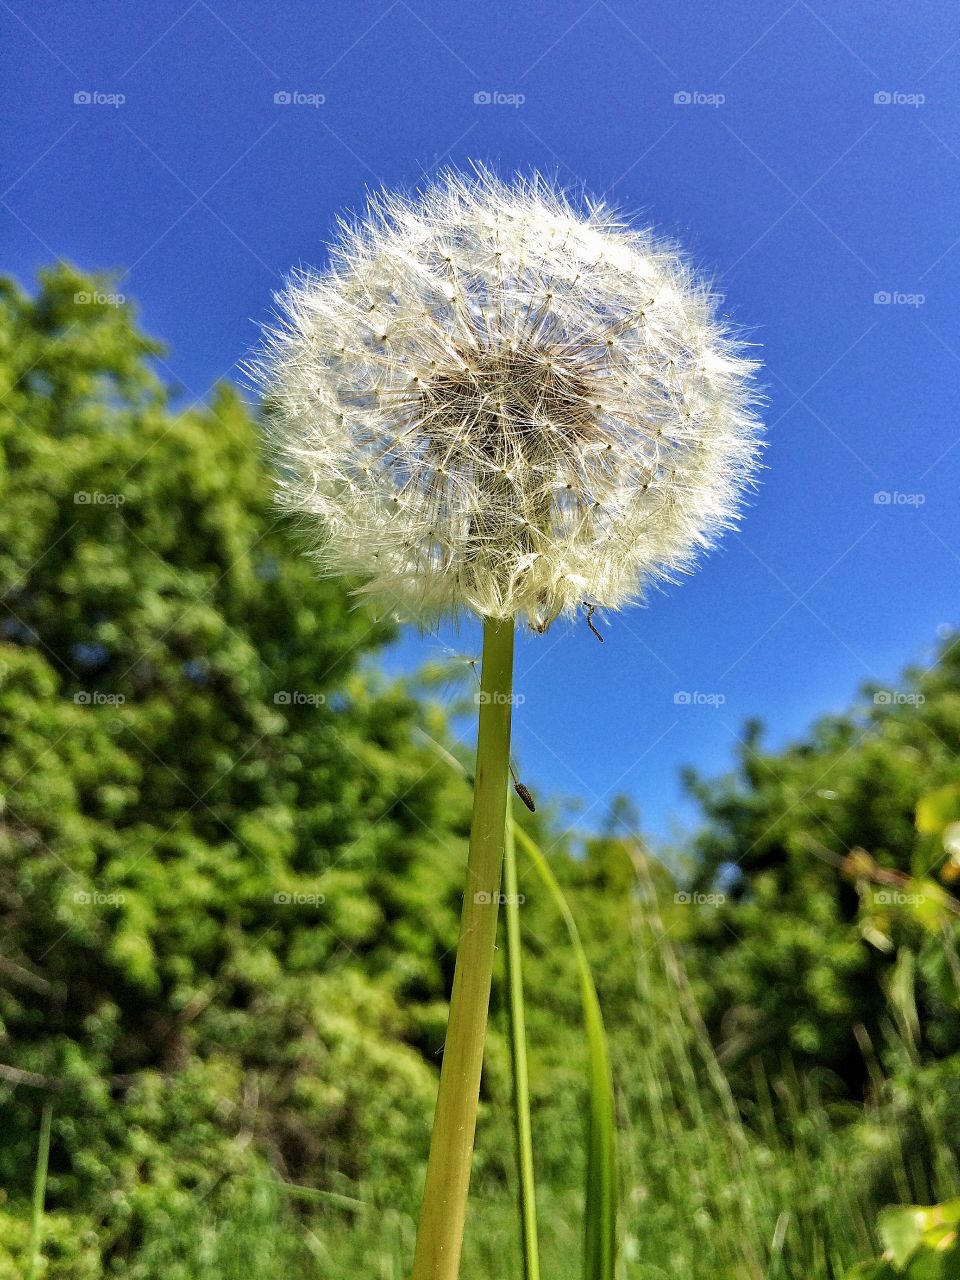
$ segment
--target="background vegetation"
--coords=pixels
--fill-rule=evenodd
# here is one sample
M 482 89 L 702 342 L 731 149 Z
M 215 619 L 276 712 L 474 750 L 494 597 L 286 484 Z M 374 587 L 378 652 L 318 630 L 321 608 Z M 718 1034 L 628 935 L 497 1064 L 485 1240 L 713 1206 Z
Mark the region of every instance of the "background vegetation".
M 0 290 L 0 590 L 0 915 L 0 1187 L 0 1280 L 23 1275 L 29 1250 L 32 1188 L 43 1106 L 54 1115 L 39 1275 L 58 1278 L 403 1277 L 410 1256 L 453 962 L 470 793 L 449 759 L 448 710 L 435 698 L 378 675 L 375 657 L 392 632 L 353 606 L 343 585 L 321 582 L 272 512 L 254 424 L 235 390 L 220 387 L 209 404 L 182 408 L 151 369 L 158 348 L 139 333 L 130 308 L 109 304 L 109 284 L 58 266 L 30 297 L 9 281 Z M 820 723 L 788 751 L 770 752 L 757 725 L 746 728 L 736 775 L 716 782 L 690 777 L 705 819 L 699 840 L 668 868 L 649 854 L 628 813 L 574 847 L 546 817 L 522 814 L 568 894 L 590 953 L 611 1038 L 624 1180 L 622 1269 L 630 1277 L 838 1277 L 891 1244 L 876 1228 L 884 1205 L 942 1202 L 959 1193 L 960 1056 L 958 914 L 950 889 L 960 876 L 960 644 L 948 636 L 934 665 Z M 550 902 L 521 860 L 529 1035 L 545 1276 L 578 1276 L 584 1056 L 575 965 Z M 503 981 L 496 984 L 464 1276 L 520 1276 Z M 957 1274 L 948 1213 L 863 1275 Z

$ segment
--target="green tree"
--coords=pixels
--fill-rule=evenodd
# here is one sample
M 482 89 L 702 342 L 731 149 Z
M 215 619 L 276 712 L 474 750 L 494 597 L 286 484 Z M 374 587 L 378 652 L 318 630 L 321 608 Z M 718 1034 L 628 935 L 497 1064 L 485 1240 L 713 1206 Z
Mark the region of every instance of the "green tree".
M 155 1203 L 168 1204 L 267 1158 L 288 1176 L 323 1187 L 338 1177 L 376 1178 L 383 1194 L 410 1187 L 410 1164 L 428 1126 L 452 939 L 467 798 L 413 728 L 444 732 L 439 711 L 421 711 L 404 690 L 361 670 L 363 658 L 391 635 L 337 585 L 322 582 L 273 515 L 253 421 L 237 392 L 222 386 L 207 405 L 177 410 L 149 363 L 159 348 L 139 334 L 130 310 L 95 300 L 110 284 L 61 267 L 45 273 L 35 299 L 8 282 L 0 293 L 1 458 L 0 763 L 4 804 L 0 851 L 2 1094 L 6 1123 L 0 1178 L 9 1192 L 27 1194 L 40 1098 L 51 1091 L 57 1101 L 49 1196 L 54 1207 L 91 1212 L 122 1253 Z
M 690 776 L 689 784 L 707 819 L 692 851 L 695 889 L 723 893 L 727 901 L 715 912 L 698 912 L 689 950 L 701 977 L 697 989 L 722 1057 L 749 1090 L 751 1063 L 758 1059 L 776 1076 L 788 1061 L 803 1073 L 815 1072 L 827 1095 L 862 1097 L 869 1088 L 871 1053 L 883 1054 L 897 1016 L 897 964 L 907 952 L 916 958 L 908 982 L 920 1030 L 915 1047 L 917 1062 L 946 1058 L 960 1051 L 956 917 L 936 906 L 956 875 L 956 863 L 945 846 L 918 833 L 916 812 L 924 795 L 956 782 L 960 736 L 960 641 L 949 636 L 931 667 L 906 672 L 896 692 L 870 687 L 849 715 L 824 718 L 804 739 L 777 753 L 764 747 L 759 725 L 747 726 L 734 775 L 717 783 Z M 898 906 L 897 889 L 924 880 L 929 917 Z M 912 895 L 900 892 L 908 908 Z

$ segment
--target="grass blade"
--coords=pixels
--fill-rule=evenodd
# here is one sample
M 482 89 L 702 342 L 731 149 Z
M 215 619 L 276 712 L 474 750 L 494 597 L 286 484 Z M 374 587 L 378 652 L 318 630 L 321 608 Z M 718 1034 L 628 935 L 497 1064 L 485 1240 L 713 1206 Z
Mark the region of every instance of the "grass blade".
M 543 853 L 522 827 L 514 827 L 515 837 L 549 891 L 567 927 L 578 971 L 588 1045 L 589 1073 L 589 1102 L 584 1237 L 584 1280 L 614 1280 L 616 1255 L 617 1179 L 614 1102 L 611 1073 L 601 1010 L 587 959 L 573 914 Z
M 524 1007 L 519 907 L 514 828 L 511 810 L 508 802 L 506 821 L 504 873 L 507 981 L 512 1065 L 513 1069 L 515 1125 L 519 1179 L 519 1204 L 525 1280 L 540 1280 L 535 1186 Z
M 49 1100 L 44 1105 L 42 1114 L 34 1181 L 31 1235 L 25 1280 L 35 1280 L 40 1255 L 42 1230 L 49 1157 L 52 1117 L 52 1104 Z

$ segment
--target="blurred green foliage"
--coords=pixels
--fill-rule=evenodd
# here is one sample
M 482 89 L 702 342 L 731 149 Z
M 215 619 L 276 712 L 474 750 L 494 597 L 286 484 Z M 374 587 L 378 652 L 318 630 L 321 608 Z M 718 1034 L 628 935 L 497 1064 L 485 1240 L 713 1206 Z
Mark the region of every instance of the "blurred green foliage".
M 393 631 L 353 605 L 346 585 L 322 581 L 273 513 L 252 415 L 235 390 L 218 388 L 207 404 L 182 405 L 156 372 L 162 352 L 139 333 L 130 307 L 109 305 L 110 284 L 61 266 L 46 273 L 35 296 L 0 285 L 0 781 L 3 809 L 0 831 L 0 1280 L 22 1275 L 40 1111 L 54 1101 L 42 1274 L 52 1279 L 208 1280 L 403 1276 L 409 1261 L 452 973 L 470 795 L 443 752 L 452 748 L 443 705 L 377 673 L 374 659 Z M 766 1280 L 833 1278 L 885 1248 L 875 1223 L 884 1204 L 945 1201 L 957 1192 L 958 964 L 953 890 L 958 879 L 960 648 L 947 641 L 935 666 L 906 676 L 901 690 L 818 725 L 804 743 L 774 753 L 749 729 L 736 777 L 693 782 L 706 818 L 683 882 L 650 856 L 626 818 L 573 854 L 551 824 L 549 803 L 519 818 L 539 839 L 573 908 L 596 978 L 610 1039 L 624 1170 L 622 1265 L 626 1276 Z M 585 1064 L 576 963 L 549 895 L 520 858 L 528 1032 L 544 1274 L 563 1280 L 578 1275 Z M 520 1276 L 503 992 L 496 980 L 463 1276 Z
M 0 889 L 4 932 L 2 1010 L 9 1064 L 58 1092 L 50 1195 L 56 1205 L 95 1207 L 105 1238 L 133 1240 L 157 1205 L 204 1190 L 251 1163 L 252 1148 L 292 1178 L 322 1183 L 331 1173 L 361 1179 L 374 1167 L 385 1192 L 405 1186 L 429 1116 L 446 984 L 467 800 L 410 731 L 429 719 L 401 688 L 358 674 L 357 662 L 390 634 L 315 573 L 276 524 L 251 418 L 236 392 L 222 388 L 208 405 L 177 410 L 148 365 L 157 348 L 139 337 L 128 309 L 74 299 L 97 294 L 93 282 L 60 268 L 48 274 L 35 301 L 5 285 L 0 316 L 0 378 L 7 391 L 2 418 L 0 770 L 5 794 Z M 37 1102 L 30 1090 L 9 1090 L 0 1179 L 14 1190 L 28 1181 Z
M 713 914 L 697 913 L 690 951 L 701 1007 L 734 1087 L 748 1089 L 758 1060 L 770 1074 L 778 1074 L 787 1055 L 802 1074 L 813 1073 L 828 1098 L 859 1098 L 869 1091 L 874 1059 L 894 1074 L 904 1065 L 950 1061 L 939 1077 L 953 1107 L 960 1107 L 960 963 L 957 952 L 957 903 L 952 892 L 960 878 L 957 833 L 960 726 L 960 634 L 947 636 L 931 666 L 905 671 L 897 690 L 867 688 L 851 714 L 823 719 L 805 740 L 777 753 L 764 748 L 759 726 L 750 726 L 741 741 L 737 773 L 720 784 L 689 778 L 708 820 L 691 853 L 696 890 L 719 892 L 725 899 Z
M 928 1206 L 903 1205 L 887 1209 L 880 1215 L 879 1230 L 885 1249 L 883 1259 L 859 1264 L 849 1272 L 848 1280 L 897 1280 L 898 1276 L 910 1280 L 956 1280 L 960 1275 L 960 1240 L 957 1235 L 960 1224 L 960 1198 L 940 1205 Z

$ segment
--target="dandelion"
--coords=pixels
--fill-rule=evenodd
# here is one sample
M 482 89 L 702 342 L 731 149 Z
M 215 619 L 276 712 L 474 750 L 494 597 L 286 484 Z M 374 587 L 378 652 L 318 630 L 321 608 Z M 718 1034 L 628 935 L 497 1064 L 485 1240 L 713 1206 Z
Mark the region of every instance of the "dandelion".
M 422 618 L 470 610 L 484 618 L 527 618 L 538 631 L 587 602 L 613 610 L 640 596 L 649 581 L 677 576 L 734 516 L 757 453 L 750 362 L 714 315 L 711 294 L 672 247 L 592 206 L 584 216 L 540 180 L 509 187 L 484 174 L 473 182 L 451 175 L 416 201 L 382 195 L 356 225 L 345 226 L 327 273 L 299 275 L 282 298 L 285 323 L 273 333 L 258 370 L 271 395 L 270 436 L 282 480 L 282 501 L 309 521 L 325 571 L 361 577 L 362 592 L 401 615 Z
M 741 496 L 755 473 L 759 435 L 752 361 L 716 313 L 715 297 L 674 247 L 592 203 L 580 208 L 540 178 L 508 185 L 480 170 L 473 179 L 450 173 L 416 199 L 382 193 L 357 223 L 343 223 L 326 272 L 298 274 L 281 297 L 282 317 L 253 368 L 268 396 L 267 430 L 283 505 L 301 517 L 324 573 L 356 576 L 360 593 L 398 616 L 428 621 L 470 610 L 485 620 L 474 809 L 459 947 L 415 1260 L 413 1280 L 454 1280 L 459 1268 L 491 978 L 507 804 L 514 626 L 519 618 L 541 634 L 560 616 L 631 604 L 654 582 L 676 578 L 737 517 Z

